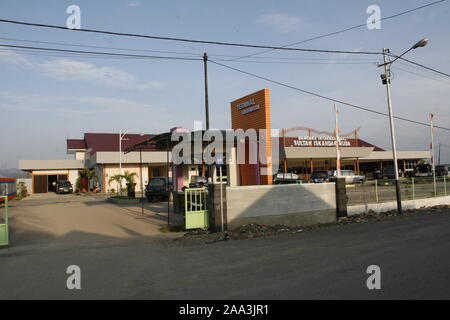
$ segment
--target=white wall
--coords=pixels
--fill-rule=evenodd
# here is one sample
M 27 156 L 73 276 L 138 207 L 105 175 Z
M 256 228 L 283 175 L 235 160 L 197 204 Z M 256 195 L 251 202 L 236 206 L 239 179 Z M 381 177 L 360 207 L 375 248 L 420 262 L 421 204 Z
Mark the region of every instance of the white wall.
M 307 224 L 330 222 L 335 220 L 336 200 L 334 183 L 323 183 L 321 184 L 298 184 L 276 185 L 227 187 L 226 191 L 227 205 L 227 218 L 229 224 L 239 224 L 238 220 L 250 222 L 250 220 L 257 222 L 256 218 L 260 219 L 261 223 L 269 223 L 267 224 L 280 223 L 285 218 L 293 223 L 301 223 L 302 219 L 307 217 Z M 313 217 L 309 214 L 317 214 Z
M 77 151 L 75 154 L 75 159 L 78 160 L 85 160 L 86 158 L 86 152 L 82 151 Z
M 75 191 L 76 187 L 76 183 L 79 173 L 78 175 L 78 170 L 69 170 L 68 173 L 68 179 L 71 183 Z
M 109 179 L 113 176 L 120 173 L 120 169 L 119 166 L 113 165 L 104 165 L 104 169 L 103 171 L 105 180 L 106 188 L 101 191 L 105 192 L 109 192 L 113 188 L 117 193 L 118 187 L 118 183 L 116 182 L 109 183 Z M 136 164 L 122 164 L 122 173 L 126 172 L 124 171 L 134 172 L 138 175 L 135 178 L 135 182 L 136 184 L 135 191 L 138 192 L 141 190 L 140 185 L 140 168 L 139 164 L 135 165 Z M 144 165 L 142 167 L 143 187 L 145 187 L 148 182 L 149 173 L 148 172 L 148 166 Z M 126 188 L 126 184 L 124 182 L 121 188 Z M 101 181 L 102 185 L 105 182 Z
M 32 179 L 30 178 L 21 178 L 16 180 L 16 185 L 18 186 L 20 182 L 24 182 L 26 186 L 27 190 L 27 191 L 30 195 L 32 191 Z

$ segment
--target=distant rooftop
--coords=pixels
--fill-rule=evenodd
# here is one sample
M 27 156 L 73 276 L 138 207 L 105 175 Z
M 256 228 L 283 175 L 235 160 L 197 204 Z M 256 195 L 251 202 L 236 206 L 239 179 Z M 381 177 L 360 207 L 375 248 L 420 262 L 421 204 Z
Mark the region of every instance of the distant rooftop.
M 119 152 L 119 133 L 84 133 L 84 139 L 67 139 L 67 150 L 87 150 L 91 154 L 98 152 Z M 128 147 L 149 139 L 156 135 L 152 134 L 146 134 L 142 135 L 138 134 L 126 134 L 122 141 L 122 150 L 124 150 Z M 143 151 L 156 151 L 155 146 L 152 144 L 147 146 L 143 147 Z

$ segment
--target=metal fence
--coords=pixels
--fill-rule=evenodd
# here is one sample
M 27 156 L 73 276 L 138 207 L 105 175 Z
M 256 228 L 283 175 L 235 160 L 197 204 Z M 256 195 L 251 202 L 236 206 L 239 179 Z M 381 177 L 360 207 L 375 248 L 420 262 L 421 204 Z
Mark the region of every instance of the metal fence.
M 348 205 L 353 205 L 371 203 L 378 203 L 394 201 L 396 200 L 395 180 L 387 179 L 381 180 L 369 180 L 362 184 L 347 185 Z M 402 200 L 411 200 L 436 197 L 445 196 L 450 192 L 448 183 L 449 177 L 444 176 L 440 177 L 436 177 L 435 184 L 433 177 L 426 177 L 404 178 L 399 180 Z
M 9 200 L 16 196 L 16 190 L 17 188 L 16 183 L 16 179 L 4 178 L 0 178 L 0 196 L 7 196 Z M 1 202 L 3 201 L 3 197 L 0 201 Z
M 188 229 L 198 229 L 196 228 L 207 229 L 209 226 L 209 219 L 207 207 L 207 188 L 188 188 L 184 190 L 185 200 L 185 227 L 188 231 Z
M 4 246 L 9 244 L 9 236 L 8 231 L 9 233 L 8 224 L 8 197 L 6 196 L 0 196 L 1 201 L 2 200 L 3 204 L 0 205 L 0 246 Z

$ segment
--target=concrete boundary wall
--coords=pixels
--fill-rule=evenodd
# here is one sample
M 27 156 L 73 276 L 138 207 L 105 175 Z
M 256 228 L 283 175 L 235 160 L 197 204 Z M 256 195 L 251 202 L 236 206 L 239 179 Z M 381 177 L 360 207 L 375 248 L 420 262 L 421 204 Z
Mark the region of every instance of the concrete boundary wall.
M 350 206 L 347 209 L 349 216 L 359 214 L 366 213 L 371 210 L 375 212 L 384 212 L 397 209 L 397 205 L 396 201 L 391 201 L 393 202 L 377 203 L 360 205 Z M 431 207 L 441 205 L 450 205 L 450 196 L 443 197 L 439 197 L 402 201 L 402 208 L 405 210 L 412 209 L 416 209 L 424 207 Z
M 229 228 L 234 228 L 240 225 L 251 223 L 266 224 L 270 225 L 281 224 L 293 226 L 303 226 L 321 223 L 328 223 L 336 221 L 336 204 L 335 183 L 323 183 L 321 184 L 295 184 L 251 186 L 227 187 L 226 192 L 227 219 Z

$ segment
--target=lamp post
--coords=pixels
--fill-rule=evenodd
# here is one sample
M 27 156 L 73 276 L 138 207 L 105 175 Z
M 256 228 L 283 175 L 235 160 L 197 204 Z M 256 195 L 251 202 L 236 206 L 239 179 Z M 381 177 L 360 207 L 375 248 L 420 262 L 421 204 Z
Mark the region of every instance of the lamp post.
M 124 136 L 130 131 L 139 131 L 141 136 L 143 136 L 143 130 L 141 129 L 125 129 L 122 134 L 122 130 L 119 131 L 119 174 L 122 175 L 122 141 L 128 139 L 124 139 Z M 122 184 L 122 179 L 120 179 L 119 188 L 120 188 L 119 193 L 120 194 L 121 194 Z
M 401 55 L 396 57 L 394 60 L 390 61 L 387 56 L 390 52 L 390 50 L 386 48 L 383 49 L 383 53 L 384 63 L 377 66 L 380 67 L 384 67 L 384 74 L 381 75 L 382 83 L 386 85 L 389 116 L 389 119 L 393 157 L 395 176 L 396 197 L 397 201 L 397 210 L 398 214 L 402 214 L 401 194 L 400 190 L 399 177 L 397 155 L 393 113 L 392 106 L 390 87 L 391 79 L 391 75 L 390 68 L 393 63 L 411 50 L 426 46 L 429 40 L 425 38 L 415 44 Z

